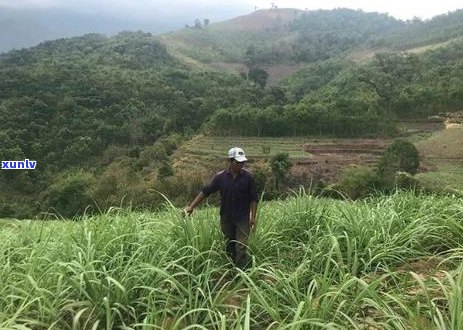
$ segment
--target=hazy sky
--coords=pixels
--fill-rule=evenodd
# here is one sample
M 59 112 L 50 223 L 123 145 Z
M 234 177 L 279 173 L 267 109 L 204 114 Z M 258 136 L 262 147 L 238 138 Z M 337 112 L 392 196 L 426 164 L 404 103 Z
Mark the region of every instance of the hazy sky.
M 205 17 L 210 13 L 222 12 L 222 17 L 211 17 L 211 19 L 227 18 L 239 14 L 246 14 L 253 11 L 255 7 L 259 9 L 269 8 L 272 1 L 262 0 L 236 0 L 232 1 L 210 0 L 128 0 L 0 0 L 0 5 L 6 5 L 10 7 L 21 8 L 69 8 L 81 11 L 100 11 L 121 17 L 145 19 L 161 15 L 168 17 L 183 16 L 188 13 L 195 14 Z M 404 19 L 409 19 L 415 16 L 424 19 L 458 9 L 463 9 L 463 0 L 384 0 L 380 1 L 370 0 L 314 0 L 310 1 L 292 0 L 280 1 L 276 0 L 272 2 L 280 8 L 321 9 L 345 8 L 358 9 L 368 11 L 386 12 L 397 18 Z

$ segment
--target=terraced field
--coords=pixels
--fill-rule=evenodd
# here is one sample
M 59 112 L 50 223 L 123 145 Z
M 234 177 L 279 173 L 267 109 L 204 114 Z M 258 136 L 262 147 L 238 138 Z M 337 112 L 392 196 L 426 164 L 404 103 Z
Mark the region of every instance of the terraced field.
M 344 167 L 351 164 L 371 166 L 375 166 L 380 156 L 391 140 L 379 139 L 341 139 L 297 137 L 243 137 L 223 136 L 219 137 L 198 135 L 181 146 L 174 155 L 174 168 L 181 169 L 189 169 L 193 167 L 208 175 L 224 167 L 228 149 L 234 146 L 241 146 L 245 151 L 250 161 L 249 166 L 252 171 L 253 166 L 263 162 L 278 153 L 287 153 L 294 164 L 290 172 L 293 177 L 309 177 L 322 178 L 326 181 L 333 181 Z M 416 145 L 420 153 L 421 161 L 420 173 L 417 177 L 427 184 L 459 189 L 463 189 L 463 148 L 461 144 L 463 140 L 463 112 L 450 114 L 444 114 L 440 121 L 408 122 L 401 123 L 400 127 L 405 137 Z
M 197 136 L 183 145 L 182 151 L 188 154 L 203 156 L 206 155 L 213 155 L 217 157 L 226 157 L 226 153 L 232 146 L 239 146 L 243 148 L 250 159 L 270 156 L 281 152 L 285 152 L 289 154 L 291 158 L 299 158 L 308 157 L 308 153 L 304 150 L 304 145 L 309 141 L 305 138 L 298 137 L 294 138 L 251 137 L 226 137 L 204 136 Z
M 244 149 L 250 161 L 248 166 L 252 167 L 278 153 L 288 153 L 293 163 L 290 175 L 298 177 L 302 176 L 321 177 L 330 180 L 334 179 L 341 169 L 349 164 L 366 165 L 375 165 L 389 141 L 382 139 L 314 139 L 299 137 L 260 138 L 254 137 L 225 137 L 197 136 L 186 143 L 175 154 L 174 168 L 191 168 L 192 164 L 196 166 L 205 167 L 215 170 L 219 169 L 225 163 L 227 150 L 234 146 L 239 146 Z

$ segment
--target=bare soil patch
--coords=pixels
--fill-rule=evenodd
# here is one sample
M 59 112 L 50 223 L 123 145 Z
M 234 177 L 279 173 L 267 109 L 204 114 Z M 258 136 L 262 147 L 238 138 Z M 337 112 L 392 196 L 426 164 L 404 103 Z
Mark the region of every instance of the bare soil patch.
M 294 160 L 291 172 L 292 176 L 297 176 L 310 177 L 327 181 L 332 181 L 336 179 L 343 168 L 349 165 L 354 165 L 375 166 L 377 163 L 382 153 L 389 143 L 387 139 L 339 139 L 341 140 L 321 141 L 317 141 L 309 142 L 304 145 L 304 150 L 309 154 L 308 158 Z
M 267 82 L 267 85 L 271 85 L 270 86 L 275 84 L 281 80 L 289 76 L 302 69 L 305 66 L 302 64 L 279 64 L 281 65 L 277 65 L 267 66 L 264 68 L 267 72 L 269 74 Z

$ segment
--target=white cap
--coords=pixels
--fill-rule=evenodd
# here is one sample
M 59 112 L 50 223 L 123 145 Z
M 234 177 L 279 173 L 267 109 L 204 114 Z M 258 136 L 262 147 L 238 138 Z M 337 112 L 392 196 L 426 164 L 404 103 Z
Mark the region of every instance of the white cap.
M 248 160 L 246 157 L 243 149 L 236 147 L 232 148 L 228 151 L 228 158 L 230 159 L 234 159 L 239 162 L 243 162 Z

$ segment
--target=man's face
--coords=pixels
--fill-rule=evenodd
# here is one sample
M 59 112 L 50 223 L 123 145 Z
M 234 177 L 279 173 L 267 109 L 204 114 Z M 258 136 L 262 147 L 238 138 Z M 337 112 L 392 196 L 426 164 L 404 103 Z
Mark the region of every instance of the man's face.
M 232 159 L 231 162 L 231 170 L 236 172 L 242 169 L 244 165 L 244 162 L 239 162 L 234 159 Z

